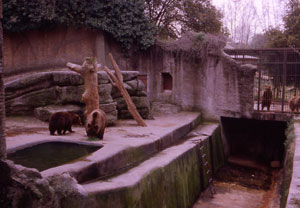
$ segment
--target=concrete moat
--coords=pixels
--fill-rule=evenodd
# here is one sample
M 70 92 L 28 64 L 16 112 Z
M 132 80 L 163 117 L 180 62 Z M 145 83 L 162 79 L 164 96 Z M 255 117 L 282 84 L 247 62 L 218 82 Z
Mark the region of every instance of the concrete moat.
M 273 207 L 271 208 L 281 207 L 282 201 L 286 200 L 282 194 L 285 163 L 285 159 L 287 156 L 287 144 L 285 147 L 286 137 L 286 130 L 288 126 L 288 122 L 249 119 L 221 118 L 222 127 L 225 144 L 224 148 L 227 155 L 227 163 L 214 175 L 213 186 L 216 194 L 212 194 L 209 188 L 202 193 L 198 201 L 194 204 L 193 208 L 198 208 L 202 207 L 211 208 L 262 208 Z

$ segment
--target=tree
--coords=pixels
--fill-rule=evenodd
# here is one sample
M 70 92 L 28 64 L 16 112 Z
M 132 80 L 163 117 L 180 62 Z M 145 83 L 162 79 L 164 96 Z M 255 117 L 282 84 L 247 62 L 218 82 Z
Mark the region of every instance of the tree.
M 299 35 L 300 27 L 300 4 L 299 0 L 289 0 L 288 4 L 287 5 L 286 13 L 283 19 L 284 23 L 284 29 L 273 28 L 269 28 L 266 32 L 267 37 L 268 41 L 267 45 L 270 47 L 279 48 L 284 47 L 299 48 L 300 46 L 300 33 Z
M 221 32 L 222 23 L 221 21 L 222 15 L 209 1 L 201 0 L 203 1 L 195 0 L 186 0 L 183 4 L 183 15 L 181 20 L 182 24 L 182 30 L 185 31 L 192 30 L 196 32 L 217 33 Z
M 300 33 L 299 35 L 300 27 L 300 4 L 298 0 L 290 0 L 290 2 L 288 4 L 287 13 L 285 17 L 284 18 L 285 31 L 284 31 L 286 35 L 288 44 L 291 47 L 300 47 Z
M 252 39 L 249 45 L 250 48 L 265 48 L 267 43 L 267 39 L 266 34 L 255 34 Z
M 268 28 L 270 29 L 265 32 L 267 39 L 266 47 L 273 48 L 281 48 L 288 47 L 288 38 L 285 32 L 285 31 L 275 28 Z
M 2 15 L 2 0 L 0 0 L 0 159 L 5 159 L 6 157 L 6 148 L 5 129 L 5 99 L 4 101 L 5 95 L 4 91 L 3 72 L 3 53 L 2 46 L 3 42 L 2 23 L 3 16 Z
M 217 11 L 215 7 L 211 5 L 210 0 L 145 0 L 146 4 L 146 8 L 145 12 L 146 14 L 152 22 L 156 26 L 158 30 L 158 34 L 160 38 L 176 38 L 184 32 L 191 30 L 197 32 L 220 33 L 222 25 L 221 20 L 221 13 Z

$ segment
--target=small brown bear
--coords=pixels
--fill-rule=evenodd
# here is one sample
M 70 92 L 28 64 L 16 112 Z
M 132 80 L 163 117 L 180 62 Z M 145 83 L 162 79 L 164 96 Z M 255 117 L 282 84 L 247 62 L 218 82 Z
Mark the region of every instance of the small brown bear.
M 289 101 L 289 107 L 293 113 L 295 110 L 298 112 L 299 104 L 298 106 L 299 98 L 297 96 L 293 96 Z
M 101 139 L 102 141 L 107 122 L 107 118 L 105 112 L 100 109 L 95 109 L 88 115 L 86 123 L 86 128 L 87 136 L 90 137 L 97 137 L 100 141 Z
M 265 88 L 262 98 L 262 109 L 263 111 L 264 107 L 267 107 L 267 111 L 271 110 L 270 109 L 270 108 L 272 101 L 272 93 L 271 86 L 266 85 Z
M 49 130 L 51 135 L 54 135 L 55 131 L 60 135 L 63 133 L 64 135 L 68 129 L 69 132 L 74 132 L 71 127 L 72 127 L 73 124 L 78 124 L 82 125 L 81 120 L 78 114 L 71 112 L 57 112 L 53 114 L 52 114 L 50 118 L 49 125 Z

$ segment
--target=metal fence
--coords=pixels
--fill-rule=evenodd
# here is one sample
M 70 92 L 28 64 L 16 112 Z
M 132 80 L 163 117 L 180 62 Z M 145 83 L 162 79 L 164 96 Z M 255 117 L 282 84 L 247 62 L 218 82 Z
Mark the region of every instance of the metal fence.
M 230 55 L 237 61 L 246 64 L 248 63 L 257 65 L 257 71 L 255 75 L 254 92 L 254 110 L 261 111 L 286 112 L 300 112 L 300 49 L 282 48 L 276 49 L 225 49 L 225 52 Z

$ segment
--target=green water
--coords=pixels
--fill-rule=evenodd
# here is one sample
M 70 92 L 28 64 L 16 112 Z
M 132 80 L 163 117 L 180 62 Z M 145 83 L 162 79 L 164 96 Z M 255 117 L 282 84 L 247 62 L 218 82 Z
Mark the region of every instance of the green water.
M 96 146 L 91 146 L 65 142 L 48 142 L 46 143 L 40 144 L 21 150 L 15 152 L 8 155 L 8 159 L 13 161 L 17 164 L 23 165 L 23 166 L 31 168 L 35 168 L 40 171 L 41 171 L 68 163 L 83 157 L 101 148 L 102 147 Z

